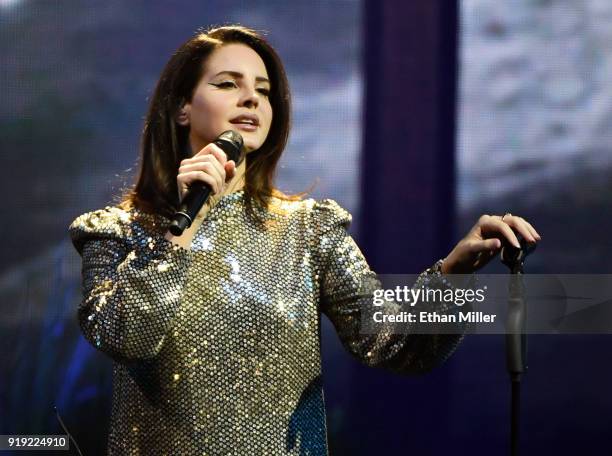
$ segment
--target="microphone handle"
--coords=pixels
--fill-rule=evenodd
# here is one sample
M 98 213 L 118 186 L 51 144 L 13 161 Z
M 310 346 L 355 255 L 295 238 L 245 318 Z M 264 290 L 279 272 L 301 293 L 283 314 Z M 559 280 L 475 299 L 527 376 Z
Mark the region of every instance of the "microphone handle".
M 183 231 L 191 226 L 195 217 L 206 201 L 212 192 L 211 186 L 201 181 L 196 181 L 191 185 L 189 190 L 184 197 L 179 209 L 175 214 L 172 223 L 169 228 L 170 232 L 175 236 L 179 236 L 182 235 Z

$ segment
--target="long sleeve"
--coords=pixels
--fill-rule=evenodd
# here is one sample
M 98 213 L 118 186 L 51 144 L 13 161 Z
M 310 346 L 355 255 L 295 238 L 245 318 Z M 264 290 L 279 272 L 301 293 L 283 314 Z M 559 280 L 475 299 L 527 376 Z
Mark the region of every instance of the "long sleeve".
M 181 293 L 191 259 L 191 252 L 166 240 L 154 224 L 144 223 L 150 215 L 139 217 L 117 208 L 108 208 L 81 215 L 70 225 L 69 232 L 74 245 L 82 257 L 83 298 L 78 310 L 78 320 L 85 338 L 97 348 L 119 361 L 127 361 L 154 357 L 159 352 L 180 302 Z
M 315 243 L 319 260 L 320 290 L 321 309 L 332 322 L 344 347 L 359 360 L 369 366 L 384 368 L 400 373 L 416 373 L 427 372 L 447 359 L 455 349 L 463 336 L 462 334 L 430 334 L 398 333 L 394 324 L 377 324 L 377 331 L 372 334 L 364 334 L 360 331 L 361 325 L 362 310 L 371 306 L 373 293 L 381 284 L 375 273 L 370 269 L 361 251 L 347 231 L 352 216 L 332 200 L 324 200 L 314 205 L 312 223 L 315 228 Z M 432 267 L 420 274 L 414 287 L 444 288 L 452 286 L 442 278 L 436 268 Z M 456 312 L 456 306 L 450 304 L 436 309 L 443 313 Z M 385 305 L 387 315 L 400 307 L 395 302 Z

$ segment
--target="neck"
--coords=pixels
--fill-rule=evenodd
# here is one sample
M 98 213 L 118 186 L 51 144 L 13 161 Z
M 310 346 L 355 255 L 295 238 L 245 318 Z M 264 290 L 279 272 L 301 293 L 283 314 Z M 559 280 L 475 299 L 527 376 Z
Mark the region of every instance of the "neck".
M 244 189 L 245 166 L 245 161 L 243 161 L 240 166 L 236 168 L 234 177 L 226 184 L 224 189 L 218 194 L 214 195 L 210 195 L 206 203 L 202 207 L 196 218 L 199 219 L 203 219 L 211 208 L 215 206 L 223 197 Z
M 236 192 L 244 189 L 245 183 L 246 160 L 243 160 L 241 164 L 237 167 L 236 167 L 234 176 L 226 185 L 226 187 L 222 193 L 220 194 L 224 195 Z

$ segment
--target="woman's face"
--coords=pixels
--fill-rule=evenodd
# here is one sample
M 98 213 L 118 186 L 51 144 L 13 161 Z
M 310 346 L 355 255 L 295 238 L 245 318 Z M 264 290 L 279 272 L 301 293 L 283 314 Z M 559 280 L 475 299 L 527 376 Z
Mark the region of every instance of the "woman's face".
M 244 44 L 232 43 L 216 49 L 205 62 L 205 71 L 194 92 L 191 102 L 185 104 L 184 109 L 177 120 L 180 125 L 190 125 L 189 138 L 191 147 L 194 155 L 207 145 L 216 139 L 218 135 L 227 130 L 234 130 L 242 135 L 247 152 L 259 149 L 267 137 L 272 121 L 272 109 L 268 95 L 270 91 L 270 83 L 264 62 L 254 50 Z

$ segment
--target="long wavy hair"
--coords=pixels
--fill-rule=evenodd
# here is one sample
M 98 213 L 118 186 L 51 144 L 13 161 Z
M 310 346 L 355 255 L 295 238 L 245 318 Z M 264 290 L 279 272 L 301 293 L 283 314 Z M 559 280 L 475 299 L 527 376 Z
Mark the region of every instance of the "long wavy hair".
M 266 67 L 271 85 L 269 99 L 272 107 L 273 117 L 268 136 L 260 148 L 247 154 L 244 191 L 248 210 L 253 215 L 252 205 L 254 201 L 266 207 L 271 196 L 287 200 L 299 200 L 306 192 L 295 195 L 287 195 L 275 188 L 273 182 L 279 160 L 286 146 L 291 124 L 291 99 L 288 81 L 282 62 L 273 47 L 255 30 L 240 25 L 231 25 L 211 29 L 198 33 L 179 47 L 166 64 L 157 83 L 149 105 L 141 138 L 141 153 L 139 170 L 135 185 L 121 196 L 120 206 L 127 209 L 133 207 L 149 212 L 171 217 L 179 206 L 179 196 L 176 179 L 180 162 L 188 157 L 190 149 L 188 145 L 189 127 L 180 125 L 176 122 L 177 114 L 184 104 L 191 101 L 195 89 L 204 72 L 206 60 L 214 50 L 231 43 L 242 43 L 253 49 L 262 59 Z

